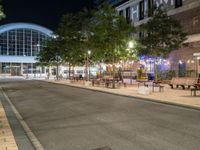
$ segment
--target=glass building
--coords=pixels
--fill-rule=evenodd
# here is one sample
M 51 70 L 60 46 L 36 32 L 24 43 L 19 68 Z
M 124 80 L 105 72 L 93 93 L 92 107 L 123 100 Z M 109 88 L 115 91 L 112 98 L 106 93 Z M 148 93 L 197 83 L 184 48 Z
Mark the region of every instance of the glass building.
M 18 75 L 42 73 L 45 73 L 45 69 L 37 66 L 36 63 L 36 57 L 38 53 L 42 50 L 48 38 L 52 37 L 53 33 L 52 31 L 48 29 L 38 25 L 26 23 L 11 23 L 13 24 L 8 24 L 0 26 L 0 74 Z

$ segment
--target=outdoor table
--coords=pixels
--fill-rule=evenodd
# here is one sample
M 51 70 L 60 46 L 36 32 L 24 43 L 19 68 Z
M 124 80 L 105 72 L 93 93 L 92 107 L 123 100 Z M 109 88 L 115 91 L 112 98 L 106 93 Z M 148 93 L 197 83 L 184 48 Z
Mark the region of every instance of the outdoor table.
M 106 89 L 107 88 L 110 86 L 112 86 L 112 88 L 115 88 L 116 84 L 116 81 L 118 84 L 119 80 L 117 79 L 109 78 L 105 78 L 107 79 L 104 79 Z M 114 87 L 113 85 L 114 83 Z M 114 80 L 114 81 L 113 82 L 113 80 Z
M 138 82 L 138 89 L 140 85 L 142 82 L 144 86 L 149 86 L 146 84 L 148 81 L 143 80 L 145 81 L 140 80 L 136 81 Z
M 152 90 L 153 93 L 154 91 L 154 87 L 159 87 L 159 92 L 161 92 L 161 84 L 160 86 L 161 82 L 159 81 L 153 81 Z
M 191 95 L 192 97 L 192 92 L 194 92 L 194 96 L 196 96 L 196 91 L 199 90 L 200 90 L 200 83 L 196 83 L 195 85 L 194 83 L 194 87 L 195 88 L 191 89 Z
M 152 86 L 152 92 L 156 91 L 155 90 L 155 87 L 159 87 L 159 91 L 160 93 L 162 89 L 163 91 L 164 86 L 160 85 L 162 82 L 158 81 L 152 81 L 154 82 L 149 82 L 152 84 L 148 84 L 144 83 L 144 85 L 148 87 L 151 86 Z
M 113 83 L 113 78 L 108 78 L 106 79 L 105 80 L 105 84 L 106 88 L 108 88 L 110 84 L 111 86 Z
M 194 83 L 194 87 L 197 87 L 195 88 L 200 89 L 200 83 L 196 83 L 195 85 Z

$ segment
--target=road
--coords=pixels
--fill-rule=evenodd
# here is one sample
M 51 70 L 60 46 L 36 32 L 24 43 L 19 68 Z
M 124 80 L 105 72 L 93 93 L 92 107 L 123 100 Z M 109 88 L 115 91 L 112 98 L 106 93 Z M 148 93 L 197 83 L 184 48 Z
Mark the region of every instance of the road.
M 68 86 L 49 83 L 41 81 L 13 81 L 11 82 L 1 82 L 2 87 L 32 131 L 36 136 L 46 150 L 91 150 L 106 146 L 110 147 L 113 150 L 200 150 L 200 111 L 157 103 L 131 98 L 87 90 Z

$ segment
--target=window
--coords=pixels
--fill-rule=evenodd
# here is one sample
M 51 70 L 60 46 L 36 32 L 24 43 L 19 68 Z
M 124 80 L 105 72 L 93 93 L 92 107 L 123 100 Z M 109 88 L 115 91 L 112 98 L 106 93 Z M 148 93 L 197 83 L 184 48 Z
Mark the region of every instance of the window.
M 131 20 L 130 11 L 130 7 L 127 7 L 126 10 L 126 18 L 127 22 L 130 22 Z
M 142 0 L 139 4 L 139 20 L 140 20 L 144 19 L 144 0 Z
M 144 32 L 139 32 L 139 38 L 144 38 Z
M 123 16 L 123 10 L 120 10 L 119 15 L 122 16 Z
M 153 7 L 154 3 L 153 5 L 153 0 L 148 0 L 148 17 L 151 17 L 153 14 L 154 8 Z
M 7 32 L 3 33 L 0 35 L 0 55 L 7 55 Z
M 10 30 L 0 34 L 0 55 L 20 56 L 35 56 L 37 55 L 39 51 L 43 49 L 49 37 L 45 34 L 39 31 L 34 30 L 24 28 L 26 29 L 16 29 Z
M 23 46 L 24 42 L 23 35 L 23 30 L 22 29 L 18 29 L 17 32 L 17 55 L 19 56 L 23 56 Z
M 182 6 L 182 0 L 175 0 L 175 8 L 177 8 L 181 6 Z

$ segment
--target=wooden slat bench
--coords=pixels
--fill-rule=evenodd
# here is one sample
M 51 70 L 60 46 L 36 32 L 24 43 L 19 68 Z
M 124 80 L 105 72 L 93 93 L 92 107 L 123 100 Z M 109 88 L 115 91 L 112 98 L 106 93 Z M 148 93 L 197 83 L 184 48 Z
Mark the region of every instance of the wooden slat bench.
M 188 89 L 199 81 L 198 80 L 197 78 L 186 78 L 188 77 L 184 78 L 180 78 L 176 77 L 177 78 L 172 78 L 172 79 L 169 85 L 172 87 L 170 88 L 174 88 L 175 85 L 177 89 L 180 85 L 181 86 L 183 90 L 184 89 L 187 87 Z

